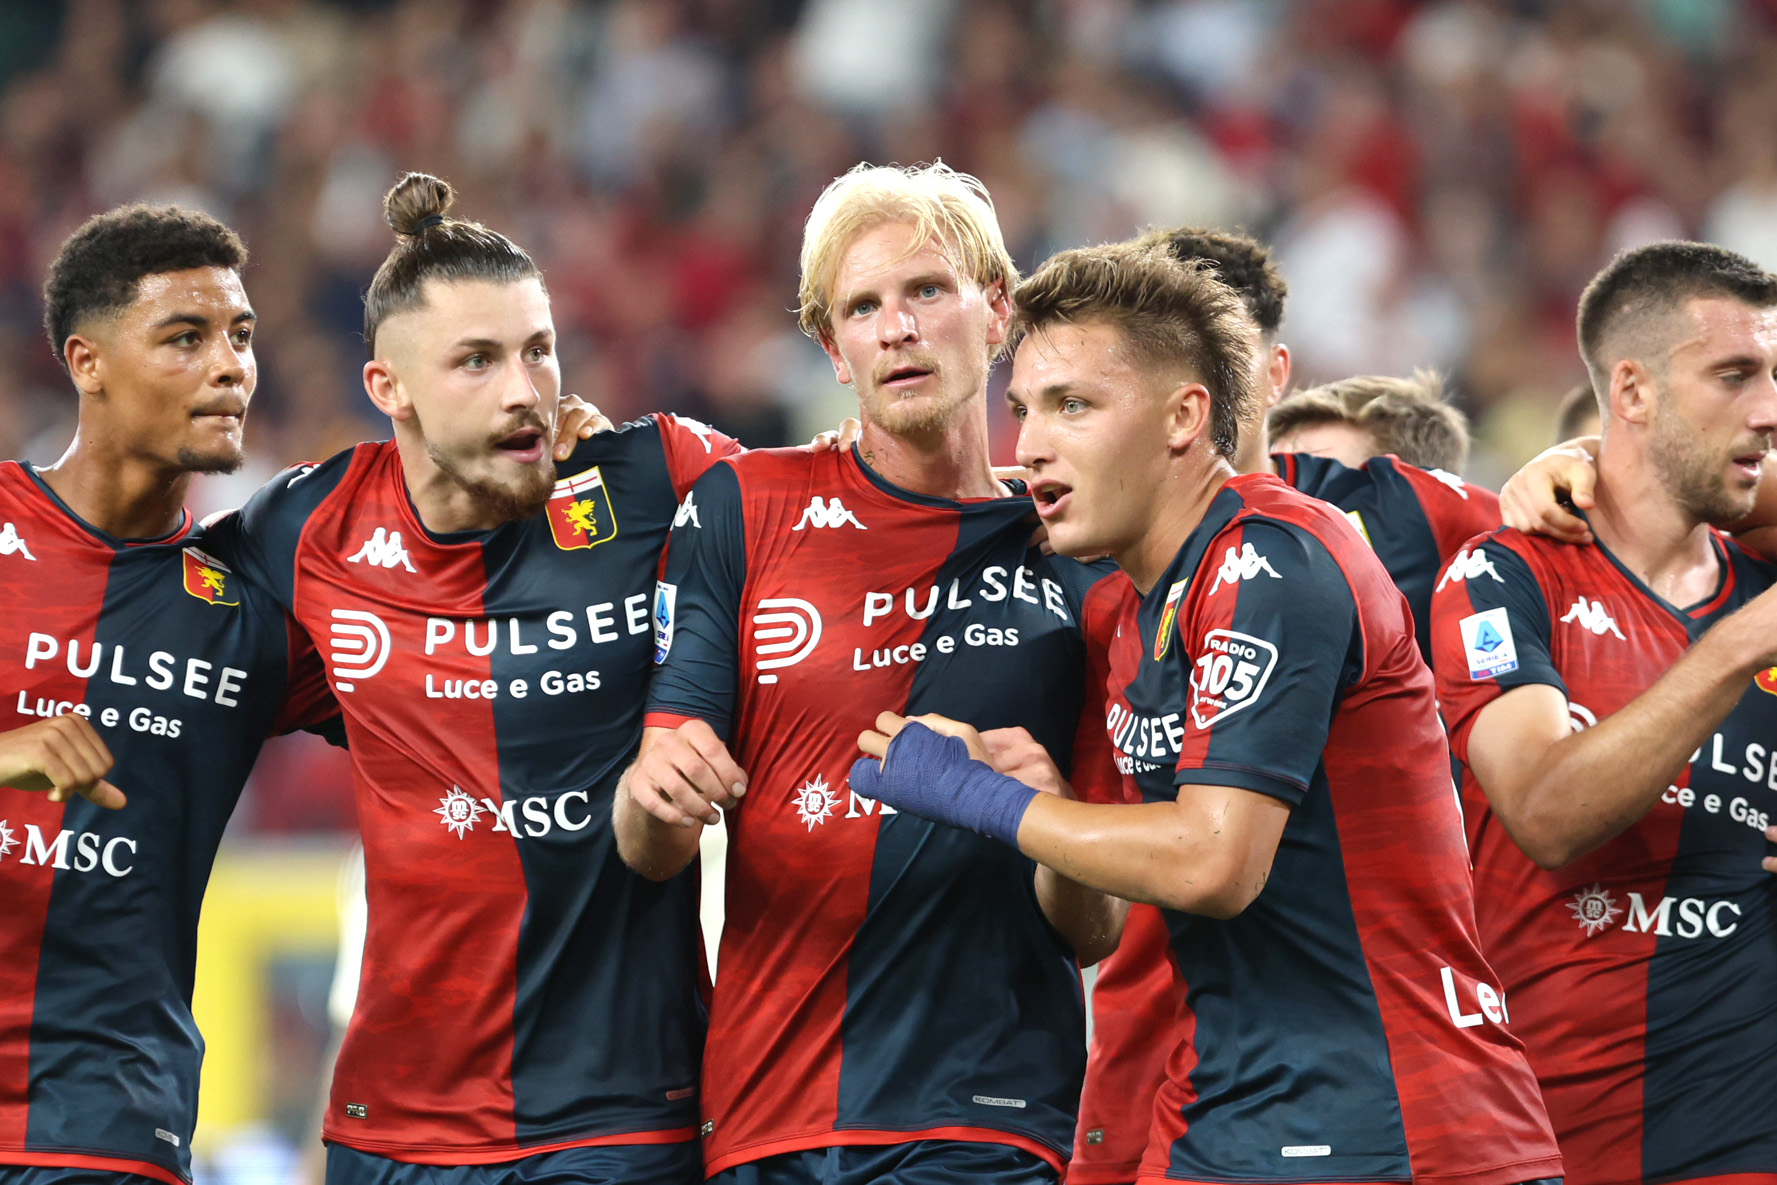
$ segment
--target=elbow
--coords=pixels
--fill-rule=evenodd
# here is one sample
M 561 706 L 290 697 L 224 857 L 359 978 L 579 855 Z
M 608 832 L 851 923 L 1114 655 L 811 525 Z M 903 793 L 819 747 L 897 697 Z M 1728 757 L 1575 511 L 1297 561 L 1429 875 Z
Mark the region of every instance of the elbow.
M 1511 818 L 1501 814 L 1500 819 L 1513 842 L 1538 868 L 1547 871 L 1557 871 L 1594 848 L 1556 820 L 1530 813 Z
M 1263 890 L 1269 871 L 1269 865 L 1261 870 L 1222 865 L 1208 867 L 1200 866 L 1191 872 L 1182 872 L 1169 883 L 1156 903 L 1166 908 L 1220 920 L 1231 920 L 1245 911 Z

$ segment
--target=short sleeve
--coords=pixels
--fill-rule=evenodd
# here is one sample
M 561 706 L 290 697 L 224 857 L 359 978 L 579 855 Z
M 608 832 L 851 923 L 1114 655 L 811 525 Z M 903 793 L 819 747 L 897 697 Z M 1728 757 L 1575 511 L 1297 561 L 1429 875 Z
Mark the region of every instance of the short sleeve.
M 1362 673 L 1362 647 L 1355 601 L 1344 574 L 1324 544 L 1303 529 L 1251 517 L 1222 532 L 1211 544 L 1171 625 L 1171 612 L 1162 616 L 1161 629 L 1174 631 L 1159 661 L 1178 665 L 1189 703 L 1175 783 L 1236 786 L 1276 797 L 1293 807 L 1303 799 L 1320 765 L 1335 711 L 1344 691 Z
M 1440 561 L 1446 561 L 1472 537 L 1497 530 L 1502 521 L 1498 496 L 1489 490 L 1465 481 L 1456 475 L 1440 469 L 1425 470 L 1390 458 L 1395 470 L 1412 486 L 1437 543 Z
M 297 550 L 305 525 L 322 501 L 339 485 L 355 452 L 349 449 L 320 465 L 306 464 L 284 470 L 253 494 L 240 510 L 222 517 L 206 529 L 204 545 L 251 583 L 270 594 L 287 612 L 293 609 Z
M 285 623 L 288 640 L 288 661 L 285 697 L 272 731 L 275 735 L 297 730 L 313 732 L 341 747 L 345 747 L 345 734 L 340 709 L 327 681 L 325 667 L 309 636 L 294 619 L 286 616 Z
M 1551 656 L 1552 624 L 1545 595 L 1526 559 L 1498 533 L 1470 540 L 1447 565 L 1434 592 L 1432 611 L 1433 663 L 1440 705 L 1457 759 L 1467 762 L 1467 737 L 1479 711 L 1508 689 L 1533 684 L 1548 684 L 1568 693 Z
M 657 586 L 654 611 L 657 671 L 652 682 L 644 725 L 672 727 L 691 719 L 702 719 L 726 740 L 733 717 L 739 666 L 739 613 L 746 575 L 745 528 L 739 479 L 732 466 L 716 465 L 689 491 L 671 537 L 664 574 Z
M 669 413 L 659 413 L 657 417 L 668 468 L 676 495 L 681 500 L 718 461 L 747 451 L 738 441 L 697 420 Z

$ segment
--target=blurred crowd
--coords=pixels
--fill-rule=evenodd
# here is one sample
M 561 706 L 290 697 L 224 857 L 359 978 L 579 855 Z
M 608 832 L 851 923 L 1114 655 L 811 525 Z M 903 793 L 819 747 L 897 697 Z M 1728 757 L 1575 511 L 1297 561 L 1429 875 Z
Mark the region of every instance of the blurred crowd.
M 205 509 L 234 503 L 277 468 L 386 433 L 361 393 L 361 292 L 391 243 L 379 198 L 404 168 L 438 172 L 462 191 L 458 213 L 490 222 L 536 254 L 553 292 L 566 385 L 620 420 L 658 407 L 700 416 L 755 445 L 802 440 L 855 408 L 793 319 L 800 224 L 822 185 L 855 162 L 942 159 L 987 181 L 1018 264 L 1028 269 L 1053 250 L 1165 223 L 1242 226 L 1274 243 L 1292 290 L 1282 337 L 1294 348 L 1299 382 L 1439 367 L 1477 430 L 1470 476 L 1492 485 L 1550 439 L 1558 395 L 1582 378 L 1571 325 L 1579 289 L 1614 250 L 1660 237 L 1707 237 L 1777 268 L 1777 0 L 478 0 L 73 0 L 0 5 L 0 456 L 50 461 L 69 438 L 74 398 L 41 334 L 38 287 L 59 241 L 90 213 L 135 198 L 204 207 L 242 231 L 253 254 L 246 285 L 260 315 L 261 382 L 248 433 L 250 468 L 199 491 Z M 324 825 L 298 803 L 257 812 L 269 826 Z M 995 415 L 1008 460 L 1010 421 Z

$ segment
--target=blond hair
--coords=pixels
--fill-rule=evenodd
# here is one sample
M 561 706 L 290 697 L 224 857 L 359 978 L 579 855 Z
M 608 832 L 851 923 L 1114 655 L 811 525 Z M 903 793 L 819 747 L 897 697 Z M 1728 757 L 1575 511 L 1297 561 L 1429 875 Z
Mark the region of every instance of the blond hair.
M 1252 372 L 1258 328 L 1238 292 L 1218 280 L 1212 266 L 1203 260 L 1181 261 L 1162 243 L 1137 241 L 1063 251 L 1050 258 L 1016 289 L 1009 340 L 1014 350 L 1023 339 L 1057 324 L 1106 323 L 1119 330 L 1126 359 L 1142 370 L 1180 366 L 1207 389 L 1210 397 L 1209 442 L 1216 453 L 1229 458 L 1237 452 L 1239 424 L 1257 414 L 1258 399 Z
M 929 165 L 879 166 L 861 163 L 831 182 L 818 198 L 806 222 L 800 261 L 799 325 L 808 336 L 822 342 L 831 338 L 833 289 L 843 253 L 858 234 L 886 223 L 906 223 L 915 231 L 909 257 L 934 240 L 940 244 L 959 273 L 984 289 L 999 280 L 1009 293 L 1019 280 L 1016 267 L 1007 251 L 991 198 L 982 182 L 937 160 Z
M 1372 439 L 1375 454 L 1392 454 L 1417 467 L 1460 473 L 1465 465 L 1469 446 L 1468 423 L 1465 414 L 1444 400 L 1444 378 L 1435 370 L 1420 368 L 1409 378 L 1369 375 L 1352 377 L 1296 393 L 1277 404 L 1268 415 L 1268 428 L 1273 438 L 1282 438 L 1302 428 L 1328 423 L 1343 423 L 1367 434 Z

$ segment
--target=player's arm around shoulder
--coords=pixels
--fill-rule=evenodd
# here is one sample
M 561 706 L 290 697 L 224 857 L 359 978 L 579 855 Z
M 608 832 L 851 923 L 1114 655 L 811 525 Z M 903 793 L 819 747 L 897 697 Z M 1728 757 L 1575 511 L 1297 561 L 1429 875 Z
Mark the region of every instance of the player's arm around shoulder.
M 1457 757 L 1468 765 L 1508 834 L 1527 856 L 1544 869 L 1558 869 L 1616 837 L 1643 817 L 1737 702 L 1753 674 L 1777 661 L 1777 590 L 1769 590 L 1703 635 L 1678 662 L 1624 708 L 1575 733 L 1570 722 L 1567 690 L 1550 654 L 1550 609 L 1536 575 L 1505 533 L 1473 541 L 1452 563 L 1433 598 L 1433 641 L 1439 693 Z

